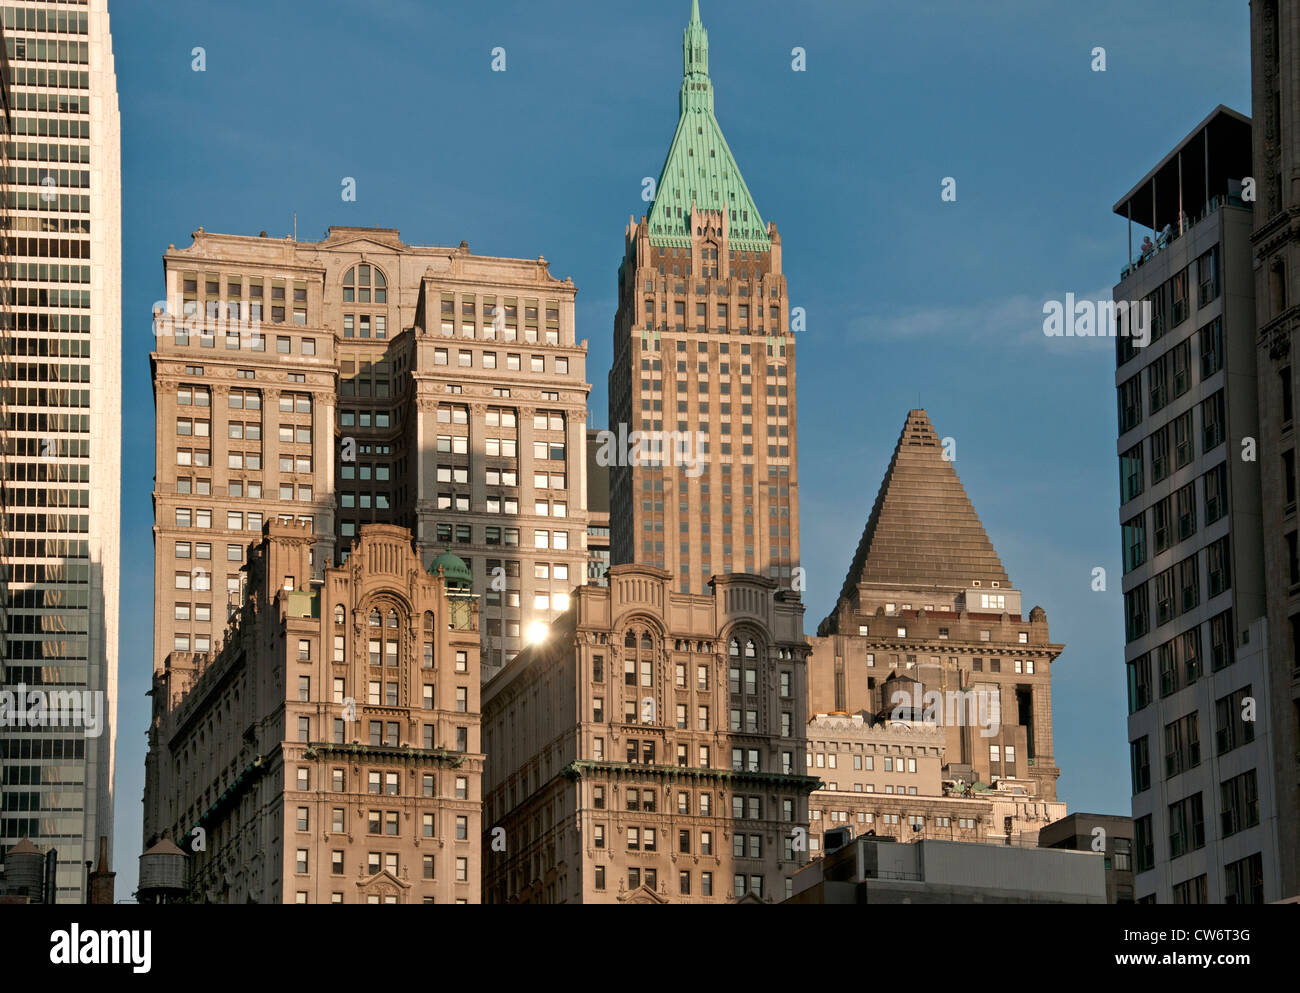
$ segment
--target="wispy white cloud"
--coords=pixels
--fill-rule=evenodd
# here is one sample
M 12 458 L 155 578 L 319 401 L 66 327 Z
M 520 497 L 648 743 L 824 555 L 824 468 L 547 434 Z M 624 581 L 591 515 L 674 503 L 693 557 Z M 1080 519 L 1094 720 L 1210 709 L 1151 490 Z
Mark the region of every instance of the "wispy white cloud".
M 1083 291 L 1062 288 L 1036 297 L 1023 294 L 990 300 L 958 304 L 940 304 L 860 314 L 848 320 L 849 337 L 869 342 L 926 341 L 956 345 L 1006 346 L 1020 348 L 1027 344 L 1041 344 L 1047 347 L 1114 347 L 1110 338 L 1049 338 L 1043 333 L 1044 305 L 1050 300 L 1064 301 L 1067 292 L 1073 293 L 1076 300 L 1110 301 L 1110 289 Z

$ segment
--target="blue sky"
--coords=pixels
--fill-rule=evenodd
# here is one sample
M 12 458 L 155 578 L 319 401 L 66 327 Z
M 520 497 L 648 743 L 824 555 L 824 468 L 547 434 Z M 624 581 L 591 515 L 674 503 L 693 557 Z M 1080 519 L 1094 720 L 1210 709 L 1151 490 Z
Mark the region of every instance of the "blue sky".
M 1249 114 L 1248 6 L 1244 0 L 1092 0 L 873 0 L 869 2 L 703 0 L 718 118 L 763 216 L 779 226 L 792 304 L 808 312 L 798 365 L 802 542 L 810 632 L 832 606 L 909 408 L 925 406 L 940 435 L 957 439 L 957 469 L 1015 585 L 1047 611 L 1054 640 L 1068 645 L 1054 669 L 1055 744 L 1062 797 L 1073 811 L 1128 812 L 1112 342 L 1042 336 L 1044 300 L 1107 297 L 1126 259 L 1126 229 L 1109 207 L 1219 102 Z M 578 336 L 590 340 L 591 408 L 605 425 L 616 273 L 629 214 L 643 212 L 641 178 L 658 174 L 674 130 L 688 0 L 652 4 L 585 0 L 449 4 L 409 0 L 257 0 L 198 6 L 166 0 L 122 0 L 111 5 L 123 123 L 124 381 L 122 617 L 115 857 L 119 899 L 135 889 L 151 667 L 153 412 L 148 364 L 150 303 L 162 295 L 161 253 L 197 229 L 278 236 L 321 237 L 329 224 L 398 227 L 409 244 L 469 244 L 476 253 L 545 258 L 578 285 Z M 1108 570 L 1109 592 L 1090 591 L 1093 567 Z M 1093 47 L 1106 48 L 1107 72 L 1090 71 Z M 357 179 L 356 203 L 340 200 L 342 178 Z M 957 180 L 957 202 L 940 201 L 943 177 Z M 506 48 L 506 72 L 490 71 L 495 46 Z M 793 47 L 805 48 L 807 71 L 791 71 Z M 206 49 L 206 72 L 191 71 L 194 47 Z

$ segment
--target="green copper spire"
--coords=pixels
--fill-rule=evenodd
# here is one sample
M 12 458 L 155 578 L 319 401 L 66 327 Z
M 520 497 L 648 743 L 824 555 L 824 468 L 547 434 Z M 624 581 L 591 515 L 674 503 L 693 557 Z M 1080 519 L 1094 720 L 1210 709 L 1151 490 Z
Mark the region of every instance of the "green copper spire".
M 684 59 L 684 76 L 687 81 L 702 82 L 708 86 L 710 108 L 712 103 L 712 93 L 708 78 L 708 36 L 699 16 L 698 0 L 692 0 L 691 19 L 684 31 L 683 49 Z M 683 97 L 688 92 L 684 86 Z
M 691 18 L 683 33 L 684 77 L 681 90 L 679 124 L 656 188 L 656 197 L 647 218 L 651 243 L 659 247 L 691 247 L 690 214 L 693 202 L 698 210 L 727 212 L 730 247 L 739 251 L 768 251 L 771 245 L 767 230 L 714 115 L 714 92 L 708 73 L 708 34 L 700 19 L 698 0 L 692 0 Z

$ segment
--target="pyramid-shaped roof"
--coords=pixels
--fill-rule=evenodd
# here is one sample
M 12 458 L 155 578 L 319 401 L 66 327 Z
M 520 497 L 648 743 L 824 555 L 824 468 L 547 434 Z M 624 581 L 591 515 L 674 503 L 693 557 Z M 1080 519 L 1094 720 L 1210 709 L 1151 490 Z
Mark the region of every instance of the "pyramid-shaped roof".
M 859 586 L 897 586 L 912 590 L 934 587 L 969 588 L 973 579 L 1010 585 L 1009 577 L 990 541 L 941 442 L 924 410 L 911 410 L 907 418 L 841 592 L 840 603 L 853 599 Z
M 732 250 L 767 251 L 772 247 L 767 230 L 714 114 L 714 92 L 708 73 L 708 35 L 699 17 L 698 0 L 693 0 L 691 18 L 683 34 L 684 76 L 681 90 L 679 124 L 656 187 L 656 195 L 647 218 L 650 242 L 657 247 L 691 248 L 690 216 L 693 204 L 698 210 L 725 212 L 727 219 L 728 240 Z

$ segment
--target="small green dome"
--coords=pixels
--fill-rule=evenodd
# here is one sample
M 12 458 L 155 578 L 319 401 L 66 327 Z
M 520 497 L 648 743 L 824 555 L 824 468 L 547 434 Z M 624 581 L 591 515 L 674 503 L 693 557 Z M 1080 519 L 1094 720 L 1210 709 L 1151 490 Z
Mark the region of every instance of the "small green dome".
M 449 590 L 459 590 L 466 593 L 472 588 L 472 572 L 463 560 L 448 548 L 441 554 L 435 558 L 430 568 L 430 573 L 436 575 L 441 568 Z

